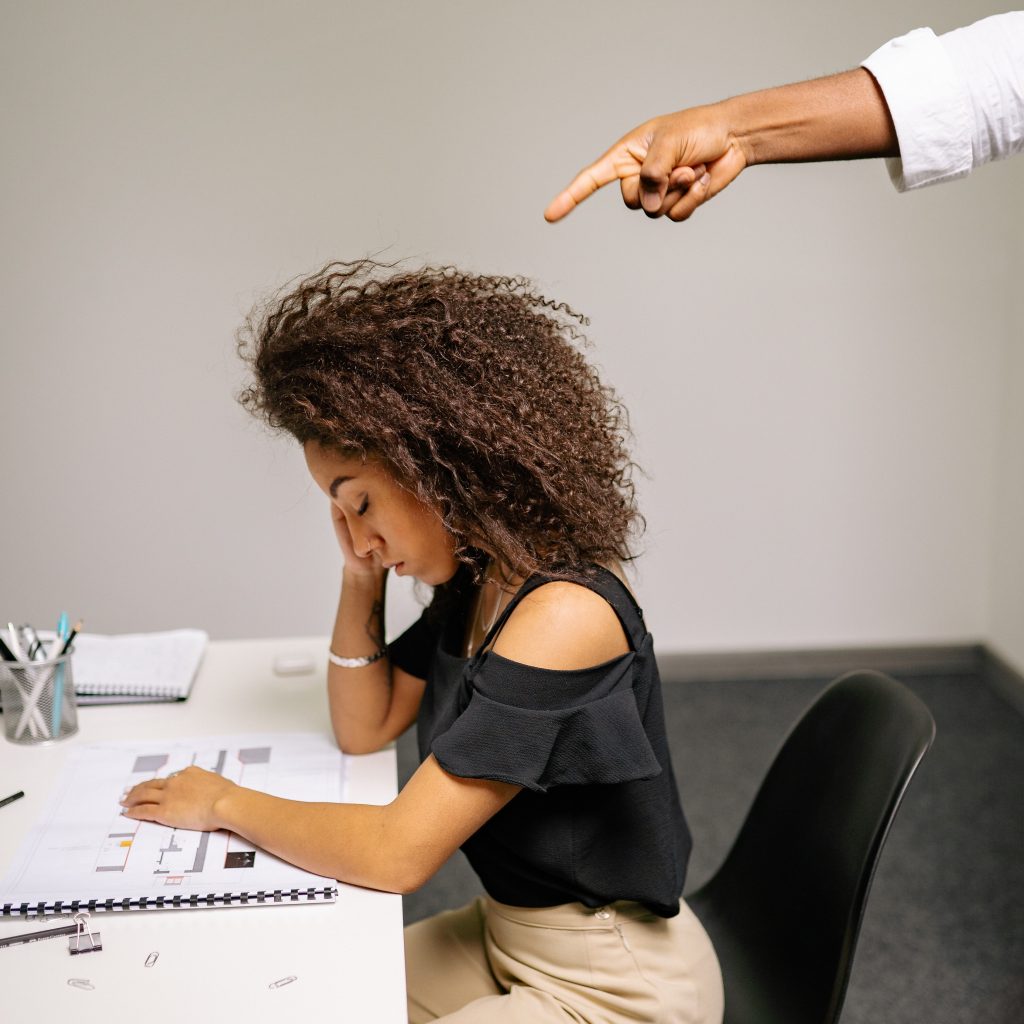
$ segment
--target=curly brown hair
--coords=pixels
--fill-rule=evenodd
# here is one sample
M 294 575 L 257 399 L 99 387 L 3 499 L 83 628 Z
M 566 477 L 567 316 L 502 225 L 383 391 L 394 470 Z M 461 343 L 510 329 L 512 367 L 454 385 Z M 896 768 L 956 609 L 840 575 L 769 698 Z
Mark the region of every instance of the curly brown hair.
M 643 525 L 635 504 L 627 411 L 576 348 L 588 319 L 542 296 L 523 277 L 479 276 L 445 266 L 408 270 L 368 259 L 331 263 L 251 313 L 239 336 L 239 352 L 252 368 L 255 380 L 238 395 L 243 406 L 275 428 L 346 454 L 379 460 L 401 483 L 436 510 L 456 540 L 456 557 L 479 573 L 486 550 L 519 575 L 632 559 L 631 540 Z

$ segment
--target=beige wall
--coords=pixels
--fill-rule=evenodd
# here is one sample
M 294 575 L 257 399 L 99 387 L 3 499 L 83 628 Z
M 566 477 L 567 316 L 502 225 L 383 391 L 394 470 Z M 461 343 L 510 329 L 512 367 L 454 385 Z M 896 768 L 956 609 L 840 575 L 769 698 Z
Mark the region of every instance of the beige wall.
M 1024 671 L 1024 290 L 1019 285 L 1024 279 L 1024 207 L 1017 203 L 1017 256 L 1011 263 L 1017 284 L 1009 290 L 1007 308 L 1009 326 L 1004 358 L 998 467 L 993 537 L 993 586 L 991 616 L 991 636 L 994 648 L 1011 664 Z
M 339 567 L 326 515 L 292 444 L 267 438 L 231 401 L 242 380 L 231 335 L 256 296 L 327 259 L 377 252 L 529 275 L 591 316 L 595 357 L 632 407 L 649 525 L 637 585 L 661 648 L 674 651 L 967 640 L 991 634 L 1022 664 L 1020 573 L 1007 575 L 1003 551 L 1021 561 L 1020 493 L 1010 485 L 1022 426 L 1010 396 L 1014 323 L 1006 304 L 1022 269 L 1007 211 L 1024 193 L 1024 161 L 986 168 L 964 183 L 898 197 L 879 163 L 755 169 L 687 226 L 647 223 L 608 192 L 556 228 L 542 223 L 543 205 L 577 168 L 632 124 L 655 112 L 852 65 L 887 38 L 923 23 L 942 31 L 991 12 L 988 4 L 898 3 L 870 8 L 809 3 L 690 5 L 677 2 L 591 3 L 187 3 L 31 3 L 4 6 L 0 48 L 2 364 L 0 411 L 6 441 L 0 615 L 48 623 L 63 606 L 100 632 L 201 624 L 217 637 L 325 633 L 333 613 Z M 413 614 L 409 594 L 398 594 L 393 622 Z

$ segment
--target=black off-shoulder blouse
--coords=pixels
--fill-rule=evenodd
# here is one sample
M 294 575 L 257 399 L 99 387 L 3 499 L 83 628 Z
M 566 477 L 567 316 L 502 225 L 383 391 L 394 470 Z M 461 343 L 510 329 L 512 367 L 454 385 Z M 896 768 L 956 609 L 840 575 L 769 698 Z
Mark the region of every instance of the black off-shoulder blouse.
M 511 661 L 487 649 L 522 597 L 551 579 L 531 576 L 521 587 L 472 659 L 457 656 L 465 624 L 466 605 L 454 602 L 447 617 L 435 623 L 428 611 L 389 647 L 392 664 L 427 682 L 417 722 L 420 759 L 432 753 L 443 769 L 456 776 L 510 782 L 525 788 L 462 846 L 464 852 L 492 898 L 510 905 L 541 907 L 577 901 L 594 908 L 619 900 L 635 900 L 663 918 L 677 915 L 692 841 L 678 797 L 666 738 L 660 682 L 651 639 L 634 598 L 615 575 L 600 567 L 589 568 L 580 583 L 604 597 L 617 613 L 630 644 L 631 652 L 598 666 L 572 671 L 544 670 Z

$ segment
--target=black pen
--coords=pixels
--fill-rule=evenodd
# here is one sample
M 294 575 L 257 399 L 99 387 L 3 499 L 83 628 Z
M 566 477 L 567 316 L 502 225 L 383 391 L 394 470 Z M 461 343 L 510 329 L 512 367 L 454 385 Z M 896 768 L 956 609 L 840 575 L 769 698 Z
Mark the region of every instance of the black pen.
M 24 797 L 24 791 L 19 791 L 1 800 L 0 801 L 0 807 L 8 804 L 20 798 Z
M 8 936 L 0 936 L 0 947 L 22 944 L 65 935 L 74 935 L 80 931 L 77 924 L 63 926 L 32 932 Z

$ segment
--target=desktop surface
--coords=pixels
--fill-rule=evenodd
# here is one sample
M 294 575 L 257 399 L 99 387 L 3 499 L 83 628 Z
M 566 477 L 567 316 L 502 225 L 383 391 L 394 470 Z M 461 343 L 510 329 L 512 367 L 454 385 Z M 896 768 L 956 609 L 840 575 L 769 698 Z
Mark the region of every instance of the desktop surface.
M 145 1024 L 243 1014 L 248 1021 L 277 1021 L 282 1014 L 301 1012 L 355 1021 L 402 1022 L 406 1020 L 401 897 L 341 884 L 335 903 L 285 907 L 267 906 L 94 913 L 90 923 L 102 934 L 102 951 L 71 956 L 66 937 L 0 948 L 0 978 L 4 992 L 4 1019 L 16 1022 L 72 1016 L 80 1021 L 106 1021 L 129 1012 Z M 79 745 L 114 739 L 147 739 L 253 732 L 329 732 L 325 690 L 325 639 L 302 639 L 210 642 L 188 701 L 173 703 L 112 705 L 78 708 L 79 731 L 74 737 L 44 745 L 19 746 L 0 739 L 0 796 L 23 789 L 26 796 L 0 809 L 0 875 L 6 875 L 24 838 L 44 810 L 70 750 Z M 384 804 L 395 795 L 396 773 L 393 748 L 375 754 L 346 758 L 345 800 Z M 310 675 L 276 676 L 273 661 L 283 656 L 314 659 L 316 670 Z M 46 924 L 0 917 L 0 937 L 68 922 L 51 916 Z M 68 983 L 78 978 L 92 987 Z

